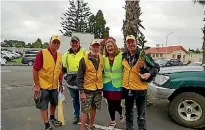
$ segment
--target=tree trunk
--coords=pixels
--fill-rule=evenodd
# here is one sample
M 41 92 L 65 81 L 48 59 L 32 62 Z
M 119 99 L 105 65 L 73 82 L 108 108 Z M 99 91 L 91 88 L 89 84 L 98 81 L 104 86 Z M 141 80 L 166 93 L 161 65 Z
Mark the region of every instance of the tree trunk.
M 125 43 L 125 42 L 126 36 L 131 35 L 135 35 L 133 36 L 137 37 L 139 33 L 139 28 L 138 24 L 142 21 L 139 18 L 141 14 L 141 10 L 139 4 L 139 0 L 135 0 L 131 1 L 130 0 L 126 0 L 126 4 L 125 7 L 126 13 L 125 20 L 123 20 L 123 28 L 124 42 Z M 126 47 L 124 43 L 125 50 L 126 48 Z
M 202 63 L 205 64 L 205 24 L 203 28 L 202 27 L 203 35 L 203 40 L 202 51 L 203 55 L 202 59 Z

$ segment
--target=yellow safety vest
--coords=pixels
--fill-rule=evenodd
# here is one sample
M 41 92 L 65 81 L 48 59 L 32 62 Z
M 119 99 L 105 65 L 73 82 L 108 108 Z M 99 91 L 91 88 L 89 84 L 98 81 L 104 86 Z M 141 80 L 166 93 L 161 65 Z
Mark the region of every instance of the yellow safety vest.
M 41 88 L 44 89 L 57 89 L 58 87 L 59 77 L 61 72 L 62 66 L 62 56 L 60 52 L 57 52 L 57 58 L 56 63 L 53 58 L 53 57 L 49 51 L 48 49 L 42 49 L 43 59 L 43 67 L 38 71 L 39 83 Z
M 102 55 L 99 55 L 99 58 L 100 62 L 98 68 L 98 70 L 96 70 L 91 60 L 90 60 L 88 55 L 87 55 L 84 57 L 85 61 L 86 68 L 84 78 L 84 89 L 87 90 L 93 90 L 102 89 L 103 87 L 103 80 L 102 76 L 104 64 L 103 57 Z
M 105 83 L 112 82 L 112 85 L 116 88 L 122 87 L 122 77 L 123 73 L 122 58 L 122 54 L 120 53 L 116 56 L 115 57 L 114 62 L 112 68 L 109 63 L 109 59 L 108 57 L 104 57 L 104 67 L 103 82 Z
M 87 51 L 82 49 L 82 48 L 79 50 L 80 51 L 75 54 L 67 52 L 64 54 L 63 59 L 63 66 L 67 68 L 67 72 L 69 73 L 69 72 L 73 73 L 71 72 L 77 72 L 78 70 L 80 60 L 87 54 Z
M 144 66 L 145 62 L 139 58 L 139 59 L 133 67 L 132 66 L 131 68 L 126 59 L 125 60 L 124 58 L 122 63 L 124 67 L 123 80 L 123 87 L 127 89 L 136 90 L 146 90 L 148 86 L 148 83 L 144 82 L 141 82 L 139 74 L 140 72 L 140 67 Z

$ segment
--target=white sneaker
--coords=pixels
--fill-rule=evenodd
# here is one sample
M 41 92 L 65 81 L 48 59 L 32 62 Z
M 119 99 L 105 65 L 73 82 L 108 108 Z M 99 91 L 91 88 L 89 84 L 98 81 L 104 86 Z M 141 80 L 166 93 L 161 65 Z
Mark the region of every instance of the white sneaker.
M 116 126 L 116 122 L 111 121 L 109 126 L 108 129 L 109 130 L 114 130 L 115 126 Z

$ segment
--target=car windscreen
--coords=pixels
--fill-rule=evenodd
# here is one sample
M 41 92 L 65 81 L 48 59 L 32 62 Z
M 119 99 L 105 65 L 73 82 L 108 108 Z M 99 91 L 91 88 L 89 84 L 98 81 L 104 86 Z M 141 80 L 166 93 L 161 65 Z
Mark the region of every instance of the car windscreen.
M 36 57 L 36 54 L 28 54 L 23 57 Z
M 37 54 L 39 52 L 37 51 L 26 51 L 25 54 Z
M 156 63 L 160 65 L 165 65 L 168 61 L 169 60 L 165 60 L 159 59 L 160 60 L 155 60 Z
M 202 63 L 190 63 L 189 66 L 201 66 Z

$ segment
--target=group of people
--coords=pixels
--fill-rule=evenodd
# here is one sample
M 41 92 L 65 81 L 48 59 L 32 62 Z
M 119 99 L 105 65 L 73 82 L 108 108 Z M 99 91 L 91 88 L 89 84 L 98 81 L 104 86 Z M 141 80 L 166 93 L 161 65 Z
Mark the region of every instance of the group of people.
M 125 52 L 121 52 L 118 47 L 114 38 L 110 37 L 105 40 L 103 51 L 101 55 L 101 45 L 99 41 L 93 40 L 90 44 L 89 52 L 80 47 L 80 39 L 75 36 L 71 38 L 70 46 L 71 47 L 63 56 L 57 51 L 60 45 L 60 36 L 51 36 L 49 47 L 40 51 L 37 55 L 33 68 L 34 92 L 34 98 L 37 108 L 41 110 L 41 115 L 45 124 L 45 130 L 53 130 L 52 125 L 61 125 L 61 122 L 55 118 L 55 110 L 58 103 L 58 91 L 63 91 L 62 83 L 63 77 L 65 80 L 71 96 L 74 110 L 74 115 L 73 124 L 77 124 L 81 122 L 80 130 L 85 130 L 87 122 L 88 124 L 88 130 L 95 130 L 94 122 L 96 113 L 96 109 L 101 109 L 102 96 L 107 99 L 108 106 L 108 110 L 110 117 L 109 130 L 113 130 L 116 126 L 115 117 L 115 113 L 118 112 L 120 116 L 120 122 L 123 123 L 125 119 L 126 130 L 133 130 L 133 121 L 134 117 L 133 110 L 134 103 L 136 103 L 137 111 L 137 118 L 138 130 L 146 130 L 146 103 L 148 82 L 152 81 L 153 77 L 159 72 L 159 65 L 154 62 L 150 56 L 146 54 L 138 48 L 138 40 L 132 35 L 128 35 L 125 40 L 127 49 Z M 121 104 L 121 99 L 125 99 L 125 116 L 124 116 Z M 50 116 L 48 119 L 48 105 L 50 101 Z

